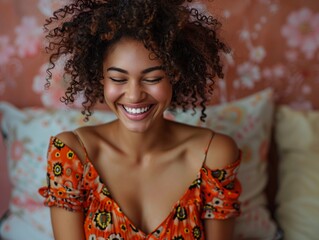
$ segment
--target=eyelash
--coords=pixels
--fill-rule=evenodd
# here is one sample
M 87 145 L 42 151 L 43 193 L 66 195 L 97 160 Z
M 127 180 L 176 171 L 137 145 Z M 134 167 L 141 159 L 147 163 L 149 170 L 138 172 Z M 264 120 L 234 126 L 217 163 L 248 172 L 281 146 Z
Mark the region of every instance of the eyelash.
M 119 83 L 123 83 L 127 80 L 123 79 L 119 79 L 111 78 L 110 76 L 110 79 L 114 82 Z
M 162 77 L 158 77 L 160 78 L 152 79 L 148 79 L 150 80 L 145 79 L 144 81 L 150 83 L 156 83 L 161 81 L 162 79 Z

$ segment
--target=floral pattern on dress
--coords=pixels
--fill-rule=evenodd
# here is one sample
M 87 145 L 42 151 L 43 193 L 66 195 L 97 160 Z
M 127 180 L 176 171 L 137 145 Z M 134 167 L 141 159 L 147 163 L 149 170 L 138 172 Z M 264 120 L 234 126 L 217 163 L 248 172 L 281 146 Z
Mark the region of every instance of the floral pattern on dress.
M 205 240 L 203 219 L 225 219 L 238 216 L 240 212 L 238 198 L 241 191 L 241 187 L 236 177 L 241 157 L 235 162 L 222 169 L 211 170 L 204 164 L 198 173 L 196 178 L 183 196 L 174 206 L 172 210 L 164 221 L 155 230 L 148 234 L 145 233 L 136 227 L 134 225 L 121 210 L 117 203 L 113 200 L 105 184 L 101 181 L 99 176 L 88 158 L 82 163 L 74 152 L 64 143 L 56 137 L 51 137 L 48 152 L 48 165 L 47 170 L 48 182 L 46 186 L 39 189 L 40 194 L 45 198 L 45 204 L 48 206 L 57 206 L 72 211 L 84 211 L 85 215 L 85 220 L 84 224 L 85 234 L 87 239 L 114 239 L 130 240 L 147 239 L 151 240 L 160 239 L 192 239 Z

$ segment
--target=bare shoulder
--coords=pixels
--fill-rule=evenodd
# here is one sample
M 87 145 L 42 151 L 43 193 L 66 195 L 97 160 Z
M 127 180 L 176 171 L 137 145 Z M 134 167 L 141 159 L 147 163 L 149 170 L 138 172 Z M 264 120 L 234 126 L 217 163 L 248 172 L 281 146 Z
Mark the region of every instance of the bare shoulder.
M 60 140 L 72 150 L 79 158 L 82 162 L 84 162 L 86 156 L 85 151 L 81 143 L 75 133 L 71 131 L 66 131 L 60 133 L 55 136 L 57 138 Z
M 180 136 L 183 140 L 187 139 L 191 141 L 188 142 L 195 148 L 198 147 L 203 148 L 204 145 L 208 143 L 213 133 L 211 129 L 190 125 L 186 124 L 177 122 L 172 122 L 171 124 L 173 125 L 173 129 L 176 130 L 176 135 Z
M 196 126 L 184 124 L 185 123 L 177 123 L 173 122 L 173 127 L 176 133 L 175 136 L 179 136 L 180 142 L 184 143 L 188 143 L 184 146 L 189 149 L 188 150 L 192 157 L 190 158 L 194 159 L 194 157 L 197 159 L 202 159 L 202 157 L 206 150 L 208 146 L 210 141 L 215 134 L 211 129 Z
M 239 150 L 237 145 L 235 141 L 230 137 L 224 134 L 218 133 L 215 132 L 208 149 L 207 151 L 206 164 L 209 168 L 213 169 L 218 168 L 223 168 L 228 165 L 234 162 L 238 159 L 239 155 Z

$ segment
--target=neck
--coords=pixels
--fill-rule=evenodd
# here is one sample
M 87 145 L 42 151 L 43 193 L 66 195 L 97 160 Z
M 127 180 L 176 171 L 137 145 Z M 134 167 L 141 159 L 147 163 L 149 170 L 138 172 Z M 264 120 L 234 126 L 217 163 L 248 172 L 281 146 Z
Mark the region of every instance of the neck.
M 118 120 L 116 123 L 115 132 L 114 136 L 124 152 L 133 159 L 136 159 L 136 161 L 140 161 L 142 159 L 147 158 L 152 155 L 164 148 L 167 144 L 169 140 L 168 138 L 169 134 L 169 122 L 163 119 L 159 122 L 147 130 L 142 132 L 137 132 L 129 130 L 122 124 Z

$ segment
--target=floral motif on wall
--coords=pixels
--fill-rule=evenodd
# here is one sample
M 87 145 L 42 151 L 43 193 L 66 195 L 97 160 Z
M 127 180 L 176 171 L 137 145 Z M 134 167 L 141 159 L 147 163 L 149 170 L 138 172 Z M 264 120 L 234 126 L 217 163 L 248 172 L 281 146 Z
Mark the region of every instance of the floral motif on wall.
M 303 8 L 299 10 L 291 13 L 290 13 L 287 19 L 286 24 L 282 27 L 281 31 L 282 35 L 286 38 L 287 44 L 292 50 L 286 52 L 286 56 L 288 60 L 292 61 L 296 61 L 298 58 L 298 49 L 308 59 L 314 59 L 316 52 L 319 47 L 319 13 L 315 14 L 311 9 L 307 8 Z
M 40 99 L 43 106 L 48 107 L 65 108 L 67 107 L 64 103 L 60 101 L 62 95 L 64 97 L 64 92 L 67 86 L 67 81 L 63 75 L 63 59 L 56 63 L 56 67 L 51 71 L 52 75 L 50 82 L 50 89 L 44 89 L 43 85 L 45 80 L 47 76 L 46 70 L 49 64 L 43 64 L 40 69 L 38 74 L 34 77 L 32 85 L 32 90 L 36 93 L 40 95 Z M 81 107 L 82 98 L 78 97 L 72 106 L 79 108 Z
M 224 10 L 223 14 L 226 20 L 223 21 L 224 25 L 231 34 L 231 38 L 238 41 L 231 41 L 230 44 L 233 50 L 231 55 L 226 57 L 226 78 L 218 83 L 221 90 L 220 100 L 226 100 L 239 98 L 243 92 L 249 92 L 269 86 L 275 89 L 276 97 L 278 103 L 287 103 L 296 108 L 308 109 L 319 108 L 319 100 L 315 93 L 319 88 L 319 3 L 314 6 L 307 6 L 306 2 L 298 8 L 292 8 L 293 4 L 285 1 L 280 2 L 272 0 L 259 0 L 259 1 L 247 6 L 245 10 L 236 14 L 235 10 L 241 8 L 236 5 L 231 9 Z M 237 29 L 232 26 L 233 22 L 239 22 Z M 258 14 L 255 13 L 260 9 L 264 9 Z M 252 1 L 243 1 L 240 5 Z M 286 8 L 290 8 L 288 13 Z

